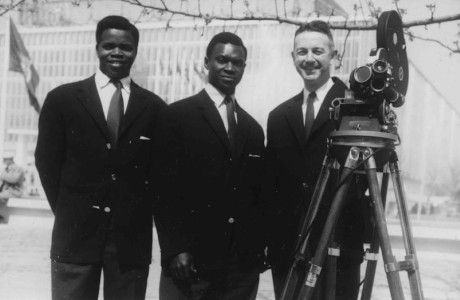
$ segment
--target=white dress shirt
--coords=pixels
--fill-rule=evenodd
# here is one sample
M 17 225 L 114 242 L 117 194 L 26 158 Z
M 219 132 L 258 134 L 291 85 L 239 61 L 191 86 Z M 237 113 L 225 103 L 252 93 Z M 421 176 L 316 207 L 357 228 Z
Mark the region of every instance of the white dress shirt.
M 111 99 L 116 89 L 115 85 L 109 81 L 112 80 L 99 69 L 98 69 L 95 75 L 95 81 L 98 92 L 106 119 L 107 117 Z M 128 76 L 119 80 L 121 81 L 123 87 L 121 89 L 124 107 L 124 111 L 125 113 L 127 108 L 130 95 L 130 88 L 131 78 L 132 77 Z
M 316 95 L 316 98 L 314 102 L 314 115 L 316 119 L 316 117 L 327 94 L 333 85 L 335 83 L 330 78 L 325 84 L 315 91 Z M 305 121 L 307 106 L 307 99 L 310 93 L 306 88 L 304 88 L 303 95 L 304 97 L 302 107 L 303 117 L 303 121 L 305 125 Z
M 207 83 L 204 88 L 213 102 L 214 102 L 224 124 L 225 128 L 228 134 L 228 128 L 227 111 L 227 107 L 224 101 L 226 95 L 221 92 L 217 89 L 211 84 Z M 235 99 L 234 94 L 230 95 L 230 96 L 235 102 Z M 235 120 L 237 123 L 237 115 L 235 112 Z

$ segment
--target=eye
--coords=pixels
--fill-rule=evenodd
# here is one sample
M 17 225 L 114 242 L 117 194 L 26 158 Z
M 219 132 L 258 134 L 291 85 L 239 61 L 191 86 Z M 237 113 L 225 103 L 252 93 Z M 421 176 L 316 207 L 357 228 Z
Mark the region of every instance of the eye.
M 325 50 L 320 48 L 316 49 L 314 49 L 313 53 L 317 55 L 321 55 L 325 53 Z
M 105 50 L 109 50 L 114 48 L 115 46 L 114 44 L 110 43 L 103 43 L 102 45 L 101 43 L 101 48 Z
M 133 45 L 129 44 L 123 44 L 118 47 L 121 49 L 121 50 L 131 52 L 135 50 L 133 49 L 135 49 Z
M 216 57 L 216 61 L 219 63 L 224 64 L 228 61 L 224 58 L 225 57 L 220 56 Z
M 245 64 L 246 63 L 242 60 L 236 60 L 232 61 L 233 64 L 238 67 L 243 67 Z
M 296 52 L 297 55 L 302 56 L 307 55 L 308 51 L 305 49 L 298 49 Z

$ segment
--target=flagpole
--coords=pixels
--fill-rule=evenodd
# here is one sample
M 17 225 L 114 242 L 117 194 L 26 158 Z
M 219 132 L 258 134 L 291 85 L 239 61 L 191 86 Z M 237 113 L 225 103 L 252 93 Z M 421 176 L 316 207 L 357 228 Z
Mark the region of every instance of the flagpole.
M 4 43 L 5 47 L 4 48 L 4 55 L 2 83 L 2 91 L 0 101 L 0 154 L 3 159 L 4 147 L 4 143 L 6 132 L 6 114 L 7 92 L 7 85 L 9 68 L 10 52 L 10 27 L 11 22 L 9 13 L 7 13 L 7 20 L 5 28 Z

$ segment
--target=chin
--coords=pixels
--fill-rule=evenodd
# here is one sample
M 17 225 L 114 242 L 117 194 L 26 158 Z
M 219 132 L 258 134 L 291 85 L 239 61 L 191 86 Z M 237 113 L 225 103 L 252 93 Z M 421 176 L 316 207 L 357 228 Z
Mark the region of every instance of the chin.
M 303 79 L 306 81 L 314 82 L 318 80 L 319 78 L 319 76 L 315 75 L 306 75 L 308 76 L 303 76 Z

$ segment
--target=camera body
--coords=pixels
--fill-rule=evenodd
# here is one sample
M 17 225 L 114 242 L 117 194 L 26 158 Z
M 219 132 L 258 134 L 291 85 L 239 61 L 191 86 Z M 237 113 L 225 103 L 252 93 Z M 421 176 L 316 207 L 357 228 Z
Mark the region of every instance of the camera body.
M 379 18 L 377 29 L 377 48 L 371 50 L 369 56 L 367 64 L 353 70 L 350 75 L 350 89 L 346 91 L 345 98 L 335 98 L 330 109 L 332 119 L 336 121 L 336 132 L 343 132 L 350 136 L 350 131 L 359 132 L 375 132 L 386 133 L 397 136 L 397 117 L 392 109 L 404 105 L 408 81 L 408 66 L 405 41 L 402 29 L 402 22 L 397 11 L 383 12 Z

